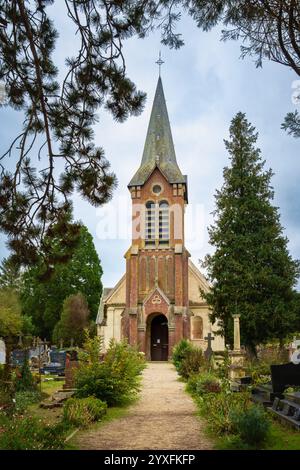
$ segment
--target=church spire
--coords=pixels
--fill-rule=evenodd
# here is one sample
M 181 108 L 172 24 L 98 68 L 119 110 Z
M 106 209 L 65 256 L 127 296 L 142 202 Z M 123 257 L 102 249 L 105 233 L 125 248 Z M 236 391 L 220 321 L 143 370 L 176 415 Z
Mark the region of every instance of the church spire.
M 128 186 L 142 186 L 146 181 L 156 166 L 160 169 L 162 173 L 170 183 L 186 183 L 186 177 L 183 176 L 177 164 L 175 152 L 170 125 L 163 89 L 161 77 L 159 76 L 148 129 L 141 163 L 140 167 L 130 182 Z

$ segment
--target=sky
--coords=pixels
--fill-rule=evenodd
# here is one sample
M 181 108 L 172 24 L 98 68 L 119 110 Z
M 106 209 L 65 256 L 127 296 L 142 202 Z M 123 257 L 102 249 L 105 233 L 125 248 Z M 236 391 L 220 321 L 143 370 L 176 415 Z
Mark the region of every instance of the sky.
M 118 186 L 111 201 L 101 208 L 96 209 L 75 194 L 73 198 L 75 220 L 80 220 L 86 225 L 93 236 L 95 246 L 101 260 L 103 271 L 102 283 L 106 287 L 113 287 L 125 272 L 124 255 L 130 245 L 130 221 L 131 201 L 127 185 L 140 164 L 158 76 L 156 61 L 160 50 L 164 61 L 161 72 L 178 164 L 183 174 L 188 176 L 189 203 L 186 212 L 186 247 L 190 251 L 193 262 L 199 267 L 199 261 L 214 250 L 208 243 L 207 227 L 213 222 L 214 194 L 223 184 L 223 167 L 229 163 L 223 140 L 228 138 L 228 131 L 231 120 L 238 111 L 245 112 L 249 121 L 254 125 L 259 133 L 258 145 L 266 162 L 265 169 L 271 168 L 275 174 L 272 179 L 275 194 L 274 203 L 279 209 L 285 236 L 289 239 L 288 247 L 293 258 L 300 259 L 300 208 L 299 204 L 300 188 L 298 183 L 300 172 L 300 140 L 287 135 L 280 127 L 286 113 L 297 109 L 292 100 L 293 87 L 297 86 L 295 73 L 287 67 L 267 61 L 258 70 L 251 58 L 240 59 L 239 42 L 220 42 L 220 27 L 207 33 L 201 32 L 191 18 L 183 17 L 178 27 L 185 41 L 185 46 L 176 51 L 160 45 L 160 33 L 154 33 L 145 39 L 131 38 L 123 45 L 128 77 L 136 84 L 137 88 L 147 93 L 147 100 L 143 113 L 137 117 L 130 117 L 124 124 L 116 123 L 110 114 L 101 109 L 99 113 L 99 121 L 95 126 L 95 143 L 103 148 L 118 179 Z M 67 22 L 63 11 L 55 7 L 49 9 L 60 34 L 55 54 L 55 63 L 63 71 L 65 57 L 75 53 L 74 28 Z M 19 131 L 22 119 L 21 114 L 3 107 L 0 111 L 0 154 L 6 149 L 9 143 Z M 4 237 L 0 235 L 0 257 L 8 256 Z

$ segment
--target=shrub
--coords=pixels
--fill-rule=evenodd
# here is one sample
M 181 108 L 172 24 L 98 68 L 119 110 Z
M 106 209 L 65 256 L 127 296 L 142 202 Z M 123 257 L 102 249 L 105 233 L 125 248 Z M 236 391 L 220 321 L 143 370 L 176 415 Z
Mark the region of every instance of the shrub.
M 0 450 L 49 450 L 64 449 L 64 434 L 65 428 L 60 424 L 55 426 L 51 426 L 34 417 L 19 417 L 19 416 L 7 421 L 4 431 L 0 433 Z
M 12 408 L 13 410 L 14 405 L 13 400 L 13 396 L 11 392 L 4 387 L 1 387 L 0 385 L 0 411 L 3 410 L 8 410 Z
M 36 391 L 20 391 L 15 393 L 15 411 L 18 413 L 22 413 L 31 405 L 40 401 L 41 400 L 41 396 L 40 392 Z
M 199 397 L 198 401 L 200 409 L 207 419 L 211 428 L 216 434 L 229 433 L 234 432 L 234 424 L 232 420 L 233 413 L 239 413 L 246 410 L 251 404 L 249 392 L 243 392 L 237 393 L 227 390 L 220 393 L 210 393 L 205 395 L 205 398 Z
M 142 355 L 138 353 L 136 349 L 129 345 L 125 341 L 116 343 L 113 339 L 102 363 L 95 360 L 81 364 L 75 376 L 75 384 L 77 388 L 76 397 L 82 398 L 90 396 L 93 396 L 106 402 L 109 406 L 122 403 L 136 393 L 140 387 L 140 375 L 145 366 L 145 361 Z
M 192 394 L 201 396 L 207 393 L 217 393 L 221 392 L 221 386 L 219 381 L 213 373 L 204 372 L 203 374 L 193 375 L 189 377 L 187 386 L 187 390 Z
M 188 340 L 184 339 L 183 339 L 178 343 L 177 343 L 173 349 L 172 354 L 172 361 L 178 371 L 179 369 L 181 364 L 184 358 L 186 357 L 187 353 L 193 350 L 193 346 L 192 345 Z
M 20 374 L 17 375 L 15 381 L 15 387 L 16 391 L 32 391 L 36 390 L 36 383 L 30 370 L 29 364 L 28 357 L 29 356 L 25 355 L 25 359 L 21 369 Z
M 241 412 L 233 412 L 231 417 L 234 429 L 240 436 L 243 441 L 250 445 L 254 445 L 256 446 L 263 443 L 268 436 L 270 429 L 270 423 L 267 417 L 265 411 L 261 407 L 255 406 L 251 406 L 251 407 Z
M 199 373 L 200 369 L 204 366 L 204 359 L 203 354 L 201 349 L 198 349 L 194 348 L 188 351 L 187 351 L 184 358 L 180 364 L 178 370 L 178 372 L 183 378 L 188 379 L 191 375 Z
M 107 404 L 99 399 L 92 397 L 86 398 L 71 398 L 66 401 L 63 408 L 63 412 L 64 420 L 68 423 L 75 426 L 81 427 L 85 427 L 95 421 L 99 420 L 106 414 L 107 408 Z

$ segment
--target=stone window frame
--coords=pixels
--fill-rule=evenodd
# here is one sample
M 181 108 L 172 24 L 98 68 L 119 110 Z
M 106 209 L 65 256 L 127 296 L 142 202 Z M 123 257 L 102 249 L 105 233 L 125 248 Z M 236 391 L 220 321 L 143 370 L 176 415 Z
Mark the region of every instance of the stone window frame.
M 145 201 L 145 232 L 144 247 L 149 249 L 160 248 L 168 248 L 170 243 L 171 226 L 170 209 L 170 203 L 166 197 L 160 200 L 153 201 L 152 198 Z M 168 237 L 164 241 L 160 236 L 160 208 L 161 204 L 167 204 L 168 208 Z M 150 204 L 154 204 L 154 238 L 148 238 L 148 225 L 149 221 L 148 216 L 148 211 L 151 207 L 146 207 Z
M 201 315 L 195 315 L 191 317 L 191 323 L 192 321 L 191 330 L 191 336 L 192 340 L 202 340 L 204 335 L 203 332 L 204 324 L 203 319 Z M 195 320 L 201 321 L 202 335 L 195 335 L 194 331 L 194 326 L 193 324 Z
M 157 197 L 161 195 L 164 191 L 164 185 L 160 182 L 154 182 L 151 187 L 151 191 L 154 196 Z M 156 186 L 160 186 L 161 190 L 157 193 L 154 192 L 154 187 Z

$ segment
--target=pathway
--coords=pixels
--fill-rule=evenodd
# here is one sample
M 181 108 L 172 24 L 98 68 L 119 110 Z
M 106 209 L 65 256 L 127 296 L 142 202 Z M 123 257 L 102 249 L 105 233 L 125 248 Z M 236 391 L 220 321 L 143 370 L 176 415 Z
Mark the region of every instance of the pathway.
M 196 415 L 197 409 L 192 399 L 184 390 L 184 384 L 178 380 L 178 376 L 173 365 L 165 362 L 151 362 L 143 373 L 143 384 L 140 399 L 129 408 L 126 416 L 120 418 L 104 424 L 97 429 L 92 429 L 78 435 L 76 439 L 76 445 L 81 449 L 129 450 L 138 449 L 152 450 L 159 449 L 187 450 L 204 449 L 212 449 L 213 445 L 204 434 L 204 425 Z

